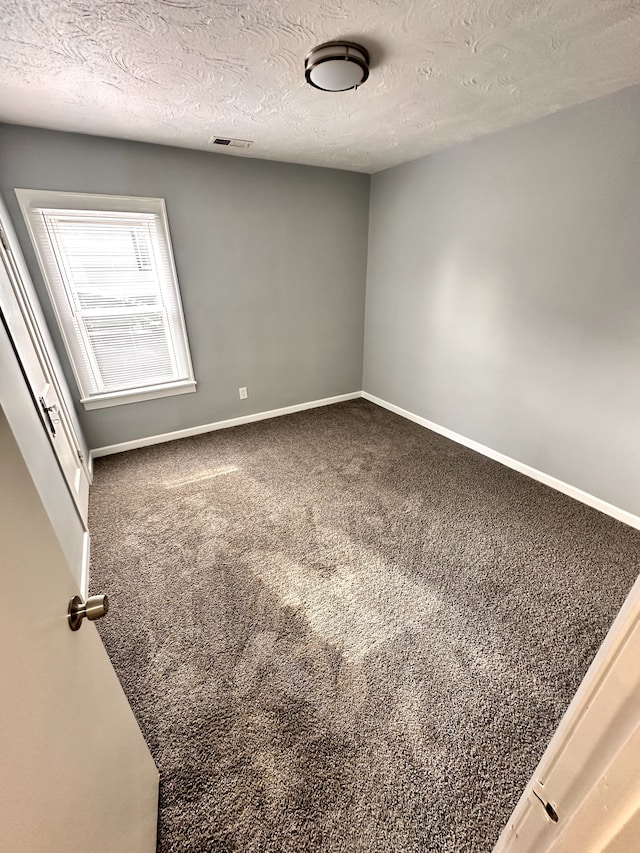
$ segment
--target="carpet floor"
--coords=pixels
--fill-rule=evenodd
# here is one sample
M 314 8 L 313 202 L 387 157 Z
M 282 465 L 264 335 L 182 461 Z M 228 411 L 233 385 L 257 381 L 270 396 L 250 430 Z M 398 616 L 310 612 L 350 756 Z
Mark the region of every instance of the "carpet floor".
M 489 853 L 640 568 L 640 533 L 479 455 L 365 401 L 358 400 L 96 460 L 90 510 L 92 591 L 108 593 L 112 607 L 98 627 L 160 771 L 161 793 L 158 851 L 162 853 L 387 853 Z

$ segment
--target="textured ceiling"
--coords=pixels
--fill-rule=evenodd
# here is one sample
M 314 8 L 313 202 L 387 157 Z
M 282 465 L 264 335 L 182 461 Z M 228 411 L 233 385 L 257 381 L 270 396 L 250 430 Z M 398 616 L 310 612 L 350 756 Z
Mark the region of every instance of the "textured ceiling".
M 640 82 L 640 0 L 288 0 L 0 0 L 0 119 L 9 122 L 206 149 L 213 134 L 255 140 L 251 150 L 224 150 L 224 156 L 247 156 L 373 172 Z M 343 93 L 321 93 L 303 83 L 304 55 L 317 43 L 338 37 L 359 41 L 371 51 L 372 76 L 360 90 Z

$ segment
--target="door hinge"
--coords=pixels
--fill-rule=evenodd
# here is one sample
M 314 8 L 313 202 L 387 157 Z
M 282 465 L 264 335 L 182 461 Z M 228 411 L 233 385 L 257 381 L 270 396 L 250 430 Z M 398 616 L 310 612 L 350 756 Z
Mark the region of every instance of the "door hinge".
M 59 422 L 59 418 L 52 417 L 52 414 L 56 415 L 58 411 L 55 404 L 48 406 L 42 396 L 38 398 L 52 436 L 56 436 L 55 424 Z
M 78 459 L 82 462 L 83 462 L 85 457 L 84 456 L 83 452 L 80 450 L 78 450 L 77 453 Z
M 5 251 L 8 252 L 10 251 L 10 248 L 4 231 L 5 230 L 0 227 L 0 242 Z

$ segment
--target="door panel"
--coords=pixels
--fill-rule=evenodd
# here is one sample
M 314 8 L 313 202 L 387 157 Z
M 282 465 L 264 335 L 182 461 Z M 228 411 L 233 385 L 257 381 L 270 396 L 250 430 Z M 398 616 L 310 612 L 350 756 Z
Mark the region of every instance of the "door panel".
M 575 853 L 632 853 L 638 849 L 637 831 L 640 827 L 640 682 L 640 579 L 635 585 L 614 623 L 495 848 L 495 853 Z M 551 803 L 559 819 L 553 821 L 545 811 L 545 803 Z
M 3 316 L 0 310 L 0 403 L 25 459 L 70 568 L 82 593 L 86 594 L 89 535 L 79 510 L 70 493 L 53 452 L 43 424 L 25 380 L 3 321 Z M 0 487 L 5 490 L 3 477 L 0 481 Z
M 158 785 L 158 773 L 93 623 L 86 621 L 77 632 L 70 631 L 66 614 L 69 600 L 78 589 L 3 410 L 0 410 L 0 469 L 3 473 L 0 505 L 0 671 L 3 687 L 2 712 L 0 716 L 0 752 L 3 766 L 0 781 L 1 849 L 29 853 L 62 853 L 79 846 L 97 853 L 151 853 L 155 850 Z
M 15 349 L 19 357 L 25 377 L 30 387 L 35 405 L 40 408 L 39 414 L 70 491 L 85 521 L 87 516 L 89 480 L 83 454 L 67 409 L 57 386 L 57 378 L 54 373 L 38 328 L 29 299 L 17 266 L 14 262 L 4 232 L 0 232 L 0 306 Z
M 66 559 L 80 590 L 85 594 L 89 534 L 62 476 L 41 420 L 36 409 L 13 349 L 0 312 L 0 403 L 10 424 L 30 471 Z M 5 492 L 4 476 L 0 476 L 0 489 Z

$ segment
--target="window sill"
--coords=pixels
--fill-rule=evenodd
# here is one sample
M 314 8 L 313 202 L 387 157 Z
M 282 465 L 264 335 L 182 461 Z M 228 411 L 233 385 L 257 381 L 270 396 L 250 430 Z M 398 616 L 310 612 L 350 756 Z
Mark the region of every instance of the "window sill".
M 123 391 L 97 395 L 80 400 L 86 410 L 90 410 L 150 400 L 163 397 L 195 392 L 197 383 L 193 380 L 186 380 L 182 382 L 155 386 L 143 389 Z

